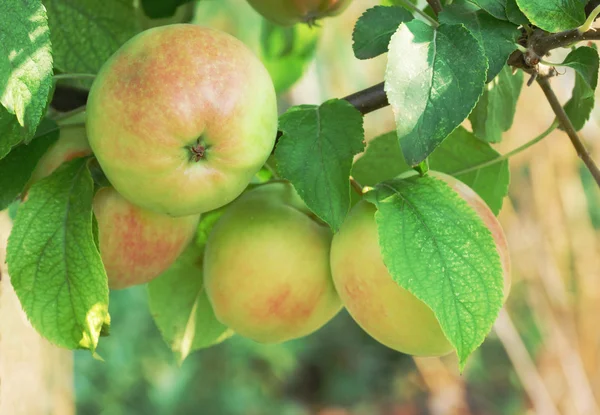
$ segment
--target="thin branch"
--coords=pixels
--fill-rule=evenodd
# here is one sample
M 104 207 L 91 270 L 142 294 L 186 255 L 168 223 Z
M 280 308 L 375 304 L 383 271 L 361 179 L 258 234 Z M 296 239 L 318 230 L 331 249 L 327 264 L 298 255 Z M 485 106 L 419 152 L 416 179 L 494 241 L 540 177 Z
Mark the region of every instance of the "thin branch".
M 600 170 L 592 158 L 589 152 L 579 137 L 574 127 L 563 108 L 553 90 L 547 77 L 538 77 L 537 81 L 545 95 L 560 124 L 569 137 L 576 150 L 579 157 L 584 163 L 594 178 L 600 188 Z
M 548 35 L 545 32 L 537 31 L 532 38 L 531 45 L 531 50 L 541 57 L 545 56 L 550 50 L 563 47 L 566 47 L 574 43 L 587 40 L 600 40 L 600 30 L 595 30 L 593 29 L 582 33 L 577 29 L 576 29 Z
M 364 115 L 387 106 L 389 105 L 388 99 L 384 89 L 384 82 L 373 86 L 342 98 L 350 103 Z
M 549 128 L 531 140 L 530 140 L 521 146 L 513 150 L 498 157 L 482 163 L 451 173 L 451 175 L 455 176 L 464 174 L 499 163 L 506 160 L 515 155 L 527 149 L 542 140 L 555 130 L 558 126 L 558 122 L 555 122 L 551 124 Z
M 434 12 L 437 17 L 442 10 L 442 5 L 440 1 L 441 0 L 427 0 L 427 1 L 431 8 Z

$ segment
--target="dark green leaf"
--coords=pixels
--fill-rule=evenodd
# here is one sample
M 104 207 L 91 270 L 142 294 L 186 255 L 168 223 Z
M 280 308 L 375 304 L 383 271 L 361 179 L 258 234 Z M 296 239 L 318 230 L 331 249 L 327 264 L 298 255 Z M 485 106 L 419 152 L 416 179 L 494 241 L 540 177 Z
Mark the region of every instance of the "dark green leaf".
M 509 21 L 518 25 L 525 25 L 530 23 L 526 16 L 522 13 L 517 4 L 515 0 L 506 0 L 506 14 Z
M 48 19 L 53 50 L 55 68 L 66 73 L 90 73 L 95 74 L 108 58 L 124 43 L 138 32 L 140 28 L 137 22 L 136 13 L 133 0 L 105 0 L 101 1 L 93 0 L 44 0 L 48 15 Z
M 363 138 L 362 115 L 350 104 L 343 100 L 334 99 L 326 102 L 320 106 L 304 105 L 293 107 L 280 117 L 279 129 L 284 133 L 279 142 L 275 152 L 278 170 L 282 177 L 291 181 L 301 198 L 313 212 L 337 231 L 347 215 L 350 205 L 350 197 L 349 176 L 354 156 L 364 149 Z
M 584 9 L 587 0 L 516 0 L 517 5 L 530 22 L 542 29 L 553 33 L 576 28 L 584 23 L 586 17 Z
M 72 349 L 81 348 L 95 350 L 103 323 L 108 322 L 108 283 L 99 252 L 94 242 L 92 230 L 92 211 L 93 183 L 85 159 L 77 159 L 63 165 L 51 175 L 32 186 L 28 194 L 28 200 L 19 207 L 7 248 L 7 261 L 12 284 L 24 310 L 34 328 L 43 336 L 56 345 Z
M 11 150 L 15 146 L 21 142 L 26 141 L 29 137 L 29 135 L 24 128 L 20 126 L 18 121 L 15 115 L 9 113 L 5 108 L 0 105 L 0 159 L 6 156 Z
M 25 134 L 32 136 L 45 112 L 50 91 L 52 87 L 52 62 L 50 36 L 46 12 L 40 0 L 0 1 L 0 62 L 0 103 L 11 114 L 15 115 L 19 125 L 25 129 Z M 1 135 L 0 140 L 0 149 L 3 141 L 19 142 L 13 137 L 8 139 Z
M 52 121 L 48 119 L 44 119 L 40 125 L 37 136 L 30 144 L 22 144 L 16 147 L 4 158 L 0 160 L 0 211 L 6 208 L 9 204 L 15 200 L 22 191 L 29 180 L 39 160 L 46 152 L 50 146 L 56 142 L 59 136 L 58 126 Z
M 501 141 L 503 133 L 509 130 L 513 123 L 514 116 L 516 112 L 516 107 L 523 83 L 523 75 L 522 71 L 518 71 L 513 75 L 511 67 L 505 66 L 498 76 L 491 82 L 487 84 L 483 94 L 473 111 L 469 116 L 473 130 L 476 136 L 484 140 L 492 143 L 496 143 Z
M 409 21 L 413 19 L 412 13 L 403 8 L 392 6 L 376 6 L 367 10 L 359 19 L 354 27 L 353 36 L 353 48 L 355 56 L 359 59 L 369 59 L 387 52 L 389 43 L 392 36 L 396 31 L 401 23 Z
M 506 0 L 468 0 L 472 3 L 478 6 L 494 17 L 498 19 L 504 20 L 508 20 L 506 9 Z
M 165 18 L 173 16 L 178 7 L 193 0 L 141 0 L 141 4 L 143 8 L 145 14 L 149 17 L 153 19 Z
M 397 179 L 378 185 L 374 191 L 367 194 L 369 200 L 376 204 L 378 210 L 375 215 L 383 260 L 394 280 L 430 307 L 435 314 L 445 335 L 456 350 L 462 369 L 467 358 L 483 341 L 491 329 L 503 304 L 503 271 L 498 253 L 491 232 L 472 208 L 446 182 L 431 176 L 422 177 L 414 176 L 406 179 Z
M 385 80 L 385 88 L 389 102 L 394 110 L 399 141 L 406 160 L 411 166 L 415 166 L 425 159 L 471 112 L 483 90 L 487 72 L 487 61 L 482 48 L 476 38 L 462 25 L 440 25 L 437 31 L 417 19 L 400 26 L 391 41 Z
M 478 193 L 496 215 L 500 212 L 504 197 L 508 194 L 509 180 L 509 169 L 507 160 L 480 168 L 473 167 L 494 159 L 500 156 L 490 145 L 480 140 L 462 127 L 458 127 L 429 157 L 429 166 L 431 170 L 440 171 L 455 176 Z M 404 160 L 397 141 L 396 134 L 392 132 L 378 137 L 370 142 L 364 155 L 359 158 L 355 163 L 352 170 L 353 177 L 361 184 L 367 186 L 374 186 L 383 181 L 389 180 L 410 169 L 408 165 Z
M 304 25 L 296 25 L 289 27 L 283 27 L 272 23 L 267 20 L 263 20 L 261 35 L 261 45 L 260 56 L 263 63 L 271 75 L 276 91 L 280 93 L 288 89 L 301 78 L 308 66 L 313 61 L 320 34 L 320 28 Z
M 598 53 L 595 48 L 587 47 L 580 47 L 569 53 L 562 64 L 572 68 L 576 71 L 575 84 L 571 99 L 565 104 L 564 108 L 572 123 L 576 130 L 580 130 L 589 118 L 593 109 L 595 100 L 595 91 L 598 83 L 599 59 Z
M 439 19 L 441 23 L 452 24 L 464 24 L 480 43 L 488 60 L 489 67 L 487 75 L 486 82 L 489 82 L 497 76 L 504 66 L 509 56 L 516 48 L 516 41 L 521 34 L 516 25 L 506 21 L 500 20 L 464 1 L 458 0 L 451 5 L 446 7 L 440 15 Z

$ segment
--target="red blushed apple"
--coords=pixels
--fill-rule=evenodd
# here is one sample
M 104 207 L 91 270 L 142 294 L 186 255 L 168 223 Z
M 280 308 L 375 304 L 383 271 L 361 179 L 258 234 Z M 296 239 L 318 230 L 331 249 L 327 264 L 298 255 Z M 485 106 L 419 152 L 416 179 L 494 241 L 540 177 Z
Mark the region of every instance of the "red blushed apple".
M 88 117 L 87 128 L 89 142 L 106 176 L 121 195 L 136 205 L 155 212 L 176 216 L 197 214 L 221 207 L 240 195 L 271 154 L 277 132 L 277 111 L 275 91 L 270 76 L 260 61 L 242 42 L 223 32 L 190 24 L 175 24 L 146 30 L 126 42 L 102 67 L 92 86 L 87 106 Z
M 158 276 L 172 264 L 187 245 L 196 231 L 199 215 L 186 216 L 175 218 L 140 208 L 127 201 L 112 188 L 102 188 L 94 195 L 93 208 L 98 224 L 98 233 L 101 256 L 107 273 L 110 289 L 119 289 L 147 282 Z M 30 181 L 31 185 L 49 175 L 63 163 L 74 158 L 93 154 L 88 143 L 83 125 L 73 124 L 61 128 L 59 139 L 39 161 Z
M 370 335 L 384 345 L 404 353 L 419 356 L 441 356 L 449 353 L 454 349 L 445 336 L 436 317 L 430 308 L 408 291 L 399 286 L 392 278 L 384 264 L 378 240 L 378 233 L 375 218 L 376 206 L 366 201 L 361 201 L 353 207 L 340 230 L 333 238 L 331 253 L 331 263 L 333 280 L 344 305 L 357 323 Z M 505 301 L 510 289 L 510 263 L 506 240 L 500 224 L 485 202 L 469 187 L 455 178 L 439 172 L 430 172 L 431 175 L 444 181 L 474 209 L 491 232 L 495 242 L 503 270 Z
M 339 14 L 350 4 L 350 0 L 248 0 L 249 4 L 257 11 L 266 18 L 279 25 L 287 26 L 299 23 L 305 23 L 314 24 L 316 20 L 326 17 L 333 16 Z
M 214 226 L 207 241 L 204 259 L 204 276 L 208 297 L 219 320 L 240 335 L 264 343 L 276 343 L 308 335 L 327 323 L 342 307 L 334 287 L 329 266 L 329 252 L 332 235 L 329 227 L 315 220 L 313 215 L 304 204 L 291 185 L 286 183 L 269 183 L 249 191 L 230 205 Z
M 197 215 L 174 218 L 163 214 L 155 213 L 138 207 L 125 200 L 114 188 L 102 188 L 96 194 L 93 201 L 93 210 L 98 223 L 99 233 L 99 249 L 108 276 L 110 289 L 120 289 L 145 283 L 155 278 L 168 269 L 187 246 L 195 233 L 199 218 Z

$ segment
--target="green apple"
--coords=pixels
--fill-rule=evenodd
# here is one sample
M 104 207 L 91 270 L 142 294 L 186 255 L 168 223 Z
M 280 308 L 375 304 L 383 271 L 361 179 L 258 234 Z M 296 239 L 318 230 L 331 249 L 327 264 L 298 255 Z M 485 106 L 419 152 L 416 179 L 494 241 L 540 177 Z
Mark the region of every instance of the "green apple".
M 264 343 L 277 343 L 307 335 L 318 329 L 331 319 L 341 308 L 341 303 L 333 285 L 329 263 L 329 256 L 332 234 L 329 228 L 317 220 L 304 204 L 290 184 L 277 182 L 266 184 L 247 192 L 230 205 L 215 225 L 207 241 L 204 262 L 204 275 L 208 297 L 219 320 L 242 336 Z
M 343 303 L 356 322 L 370 335 L 384 345 L 401 352 L 417 356 L 441 356 L 451 352 L 453 348 L 445 336 L 432 310 L 408 291 L 399 286 L 392 278 L 384 264 L 380 251 L 377 228 L 374 216 L 377 207 L 364 200 L 354 206 L 338 233 L 334 236 L 331 251 L 331 264 L 334 283 Z M 491 232 L 497 247 L 504 273 L 504 286 L 505 300 L 510 289 L 510 265 L 507 243 L 500 224 L 485 202 L 469 187 L 455 178 L 439 172 L 429 172 L 435 177 L 442 179 L 454 190 L 475 210 Z
M 157 277 L 170 267 L 188 245 L 195 233 L 200 215 L 193 215 L 173 218 L 167 215 L 156 213 L 136 206 L 124 199 L 114 188 L 104 187 L 97 192 L 93 200 L 93 209 L 98 225 L 99 248 L 111 289 L 120 289 L 148 282 Z
M 270 76 L 260 61 L 244 44 L 224 32 L 189 24 L 175 24 L 146 30 L 129 40 L 104 64 L 92 86 L 87 106 L 88 117 L 87 128 L 89 142 L 106 176 L 119 193 L 136 205 L 155 212 L 176 216 L 198 214 L 223 206 L 239 196 L 270 155 L 274 144 L 277 128 L 277 111 L 275 91 Z
M 280 25 L 287 26 L 299 23 L 303 23 L 314 24 L 316 20 L 326 17 L 333 16 L 339 14 L 350 4 L 350 0 L 248 0 L 249 4 L 262 15 L 269 20 Z
M 194 215 L 174 218 L 170 216 L 149 211 L 138 207 L 127 201 L 112 188 L 107 187 L 99 190 L 95 195 L 93 201 L 93 210 L 98 223 L 98 235 L 100 253 L 107 273 L 110 289 L 119 289 L 147 282 L 158 276 L 168 268 L 185 248 L 196 231 L 199 215 Z M 63 163 L 74 158 L 89 155 L 91 152 L 83 125 L 75 124 L 61 127 L 59 139 L 39 161 L 30 181 L 31 185 L 49 175 Z

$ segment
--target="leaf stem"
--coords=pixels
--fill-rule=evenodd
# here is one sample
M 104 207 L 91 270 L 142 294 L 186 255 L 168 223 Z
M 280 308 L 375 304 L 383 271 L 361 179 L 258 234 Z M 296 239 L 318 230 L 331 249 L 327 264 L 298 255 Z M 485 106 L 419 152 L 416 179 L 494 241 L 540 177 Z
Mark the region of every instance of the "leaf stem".
M 558 122 L 555 121 L 543 132 L 541 134 L 530 140 L 521 146 L 511 151 L 491 160 L 472 166 L 468 168 L 451 173 L 450 174 L 454 176 L 470 173 L 470 172 L 502 162 L 519 153 L 527 149 L 542 140 L 555 130 L 558 126 Z
M 589 152 L 579 137 L 574 127 L 564 109 L 560 103 L 549 82 L 548 77 L 538 77 L 537 81 L 545 95 L 560 124 L 570 139 L 579 157 L 584 163 L 594 178 L 598 186 L 600 187 L 600 170 L 592 158 Z
M 95 79 L 96 75 L 94 74 L 80 73 L 67 73 L 65 74 L 61 74 L 53 75 L 53 78 L 55 81 L 73 79 Z
M 62 121 L 80 113 L 85 111 L 86 110 L 86 106 L 82 106 L 80 107 L 75 109 L 67 112 L 61 113 L 52 118 L 52 119 L 60 125 Z
M 597 5 L 588 16 L 584 24 L 577 29 L 582 34 L 590 30 L 592 25 L 597 17 L 600 13 L 600 5 Z
M 400 3 L 406 8 L 413 12 L 418 14 L 426 20 L 431 26 L 435 28 L 439 27 L 439 23 L 434 19 L 423 11 L 407 0 L 399 0 Z
M 352 188 L 359 196 L 363 196 L 364 192 L 364 190 L 363 186 L 359 183 L 358 183 L 351 175 L 349 179 Z

